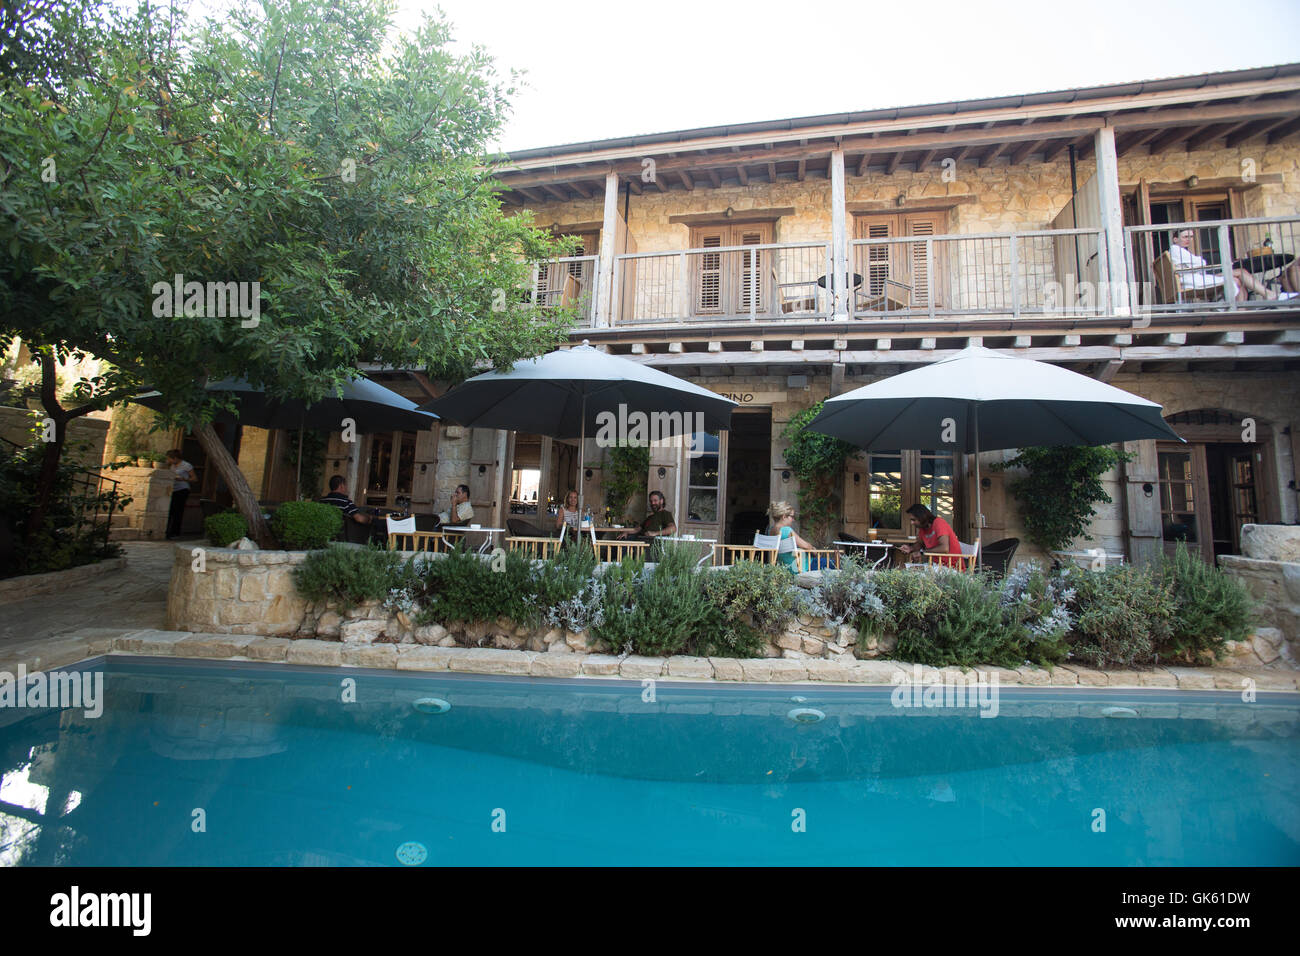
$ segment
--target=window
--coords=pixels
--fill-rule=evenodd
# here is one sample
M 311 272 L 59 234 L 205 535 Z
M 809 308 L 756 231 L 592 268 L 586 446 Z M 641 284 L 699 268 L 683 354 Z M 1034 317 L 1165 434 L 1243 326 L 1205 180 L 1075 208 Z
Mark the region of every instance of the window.
M 936 515 L 952 523 L 955 519 L 954 459 L 952 453 L 940 450 L 871 451 L 868 456 L 868 517 L 872 527 L 888 530 L 906 530 L 904 511 L 914 503 L 923 504 Z
M 691 248 L 720 251 L 695 253 L 690 256 L 692 275 L 692 310 L 695 315 L 742 315 L 766 313 L 770 307 L 770 283 L 768 279 L 772 269 L 771 250 L 741 251 L 721 251 L 729 248 L 773 243 L 773 223 L 760 223 L 694 227 L 691 233 Z
M 695 448 L 703 450 L 703 454 L 696 457 L 687 454 L 688 477 L 687 502 L 685 520 L 695 522 L 710 523 L 718 521 L 719 481 L 720 476 L 719 463 L 720 436 L 717 431 L 694 434 Z
M 537 305 L 544 307 L 555 305 L 572 305 L 592 291 L 595 263 L 588 261 L 538 263 L 536 298 Z M 560 258 L 571 258 L 598 255 L 599 233 L 584 233 L 558 237 L 574 240 L 573 251 Z M 566 283 L 569 291 L 569 300 L 565 299 Z M 573 283 L 567 282 L 571 276 Z
M 1162 536 L 1165 541 L 1185 541 L 1193 544 L 1198 540 L 1196 506 L 1194 491 L 1193 457 L 1190 452 L 1172 452 L 1160 451 L 1158 455 L 1158 474 Z

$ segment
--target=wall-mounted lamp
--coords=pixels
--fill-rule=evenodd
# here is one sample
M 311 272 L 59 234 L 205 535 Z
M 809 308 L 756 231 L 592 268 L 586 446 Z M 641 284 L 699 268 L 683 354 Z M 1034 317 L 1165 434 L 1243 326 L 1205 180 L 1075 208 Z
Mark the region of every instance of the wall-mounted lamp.
M 657 476 L 661 479 L 666 478 L 666 468 L 661 466 L 657 471 Z
M 981 489 L 986 491 L 990 489 L 992 483 L 990 477 L 982 477 L 980 483 Z
M 729 219 L 734 216 L 734 209 L 728 206 L 724 213 L 724 217 Z
M 427 472 L 427 463 L 422 463 L 420 466 L 420 471 L 422 474 Z
M 584 472 L 584 476 L 586 480 L 591 480 L 593 476 L 593 469 L 587 468 Z
M 906 198 L 905 194 L 901 193 L 895 198 L 896 206 L 901 207 L 905 206 Z
M 478 465 L 478 474 L 483 476 L 486 472 L 486 465 Z
M 1149 498 L 1153 496 L 1154 488 L 1152 483 L 1148 482 L 1142 485 L 1142 490 L 1146 498 Z
M 1186 183 L 1188 188 L 1196 188 L 1199 183 L 1199 177 L 1196 175 L 1192 175 L 1187 178 Z
M 853 480 L 855 485 L 860 484 L 860 477 L 861 477 L 860 473 L 853 473 Z
M 788 483 L 790 479 L 791 475 L 790 470 L 782 470 L 781 475 L 782 481 Z

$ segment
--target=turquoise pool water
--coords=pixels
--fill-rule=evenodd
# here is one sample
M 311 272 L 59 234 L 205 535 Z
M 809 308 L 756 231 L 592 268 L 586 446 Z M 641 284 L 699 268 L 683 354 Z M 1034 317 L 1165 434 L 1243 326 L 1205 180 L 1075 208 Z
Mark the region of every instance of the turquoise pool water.
M 106 707 L 97 719 L 79 711 L 0 711 L 0 863 L 102 865 L 400 865 L 399 859 L 441 864 L 1300 865 L 1300 698 L 1265 694 L 1249 705 L 1232 695 L 1002 690 L 998 718 L 979 718 L 976 711 L 899 710 L 890 705 L 890 688 L 776 687 L 658 684 L 649 703 L 638 683 L 521 680 L 108 658 L 85 665 L 105 670 Z M 446 714 L 423 713 L 411 703 L 431 696 L 451 703 Z M 820 709 L 825 720 L 800 725 L 786 715 L 796 707 Z M 1116 704 L 1138 712 L 1130 718 L 1094 716 Z M 355 679 L 355 702 L 343 703 L 346 676 Z

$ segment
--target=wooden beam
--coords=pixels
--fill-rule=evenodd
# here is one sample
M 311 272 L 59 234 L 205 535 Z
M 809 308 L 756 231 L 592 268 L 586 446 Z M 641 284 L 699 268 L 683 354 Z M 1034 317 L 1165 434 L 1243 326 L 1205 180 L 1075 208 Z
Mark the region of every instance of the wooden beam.
M 548 194 L 561 201 L 569 201 L 572 197 L 567 193 L 562 191 L 558 188 L 549 184 L 543 184 L 542 189 Z
M 1176 127 L 1152 140 L 1149 147 L 1152 154 L 1157 153 L 1177 143 L 1185 141 L 1197 133 L 1205 130 L 1206 126 L 1202 125 L 1195 127 Z
M 865 176 L 868 170 L 870 160 L 873 154 L 868 151 L 863 153 L 857 166 L 856 176 L 860 177 Z
M 680 180 L 687 191 L 693 191 L 694 187 L 694 183 L 690 176 L 688 171 L 684 170 L 680 170 L 677 174 Z
M 742 185 L 748 185 L 749 181 L 748 175 L 744 167 L 739 165 L 734 167 L 737 177 Z
M 1069 145 L 1073 142 L 1073 138 L 1057 139 L 1044 149 L 1043 154 L 1043 159 L 1044 163 L 1050 162 L 1059 154 L 1065 151 Z
M 901 161 L 904 152 L 901 149 L 894 152 L 891 156 L 886 167 L 886 175 L 893 175 Z
M 1227 133 L 1241 127 L 1245 123 L 1235 124 L 1215 124 L 1208 127 L 1188 139 L 1186 143 L 1186 150 L 1192 151 L 1207 143 L 1212 142 L 1217 139 L 1226 137 Z
M 806 178 L 806 159 L 802 158 L 798 160 L 796 176 L 798 182 L 803 182 Z
M 639 172 L 635 176 L 629 176 L 626 180 L 632 193 L 637 195 L 641 195 L 643 191 L 640 183 Z
M 916 165 L 916 171 L 920 172 L 927 168 L 937 154 L 938 149 L 930 149 L 924 153 Z
M 768 162 L 767 167 L 768 179 L 769 183 L 775 183 L 777 180 L 777 175 L 776 164 L 773 162 Z
M 532 189 L 517 185 L 513 185 L 509 188 L 522 195 L 534 204 L 542 204 L 548 201 L 542 194 Z
M 1267 139 L 1267 143 L 1271 145 L 1299 130 L 1300 130 L 1300 118 L 1294 119 L 1270 132 Z
M 1036 152 L 1040 152 L 1044 148 L 1046 140 L 1027 140 L 1018 147 L 1012 154 L 1009 160 L 1009 164 L 1017 165 L 1023 161 L 1026 157 Z
M 721 188 L 721 179 L 717 169 L 711 167 L 706 170 L 706 172 L 715 188 Z
M 1273 118 L 1253 121 L 1243 124 L 1225 138 L 1225 148 L 1231 148 L 1254 137 L 1265 133 L 1286 123 L 1286 119 Z

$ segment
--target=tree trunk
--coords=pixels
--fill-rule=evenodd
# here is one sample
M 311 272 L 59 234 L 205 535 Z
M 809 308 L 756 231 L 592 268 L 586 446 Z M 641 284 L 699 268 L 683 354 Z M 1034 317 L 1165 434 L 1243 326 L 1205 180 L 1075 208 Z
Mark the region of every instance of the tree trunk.
M 209 461 L 215 467 L 231 493 L 236 507 L 246 520 L 249 530 L 249 536 L 264 548 L 275 545 L 263 515 L 262 509 L 234 458 L 222 442 L 210 422 L 194 428 L 193 432 Z
M 29 547 L 43 527 L 56 487 L 59 465 L 66 436 L 67 416 L 57 398 L 56 364 L 51 350 L 46 349 L 39 352 L 42 366 L 42 403 L 47 415 L 54 423 L 54 440 L 46 442 L 36 488 L 36 496 L 34 505 L 27 518 L 24 534 L 24 542 Z

